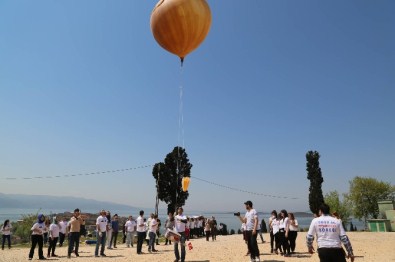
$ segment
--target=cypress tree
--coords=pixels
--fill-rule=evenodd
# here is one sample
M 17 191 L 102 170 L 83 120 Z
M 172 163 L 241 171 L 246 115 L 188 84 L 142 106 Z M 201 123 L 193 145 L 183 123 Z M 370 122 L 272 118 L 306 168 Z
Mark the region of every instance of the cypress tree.
M 318 215 L 320 204 L 324 203 L 324 199 L 321 186 L 324 180 L 322 176 L 321 169 L 319 166 L 319 160 L 320 156 L 317 151 L 308 151 L 306 155 L 306 159 L 307 163 L 306 162 L 307 177 L 310 181 L 309 194 L 309 206 L 312 213 Z

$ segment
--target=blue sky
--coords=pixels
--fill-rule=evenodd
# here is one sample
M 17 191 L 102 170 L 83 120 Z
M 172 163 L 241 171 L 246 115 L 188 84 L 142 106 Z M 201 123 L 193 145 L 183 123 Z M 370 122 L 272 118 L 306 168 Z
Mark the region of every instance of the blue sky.
M 177 145 L 184 145 L 193 165 L 192 176 L 226 186 L 278 197 L 270 197 L 222 188 L 192 178 L 186 209 L 195 210 L 242 210 L 244 201 L 250 199 L 261 212 L 275 209 L 308 210 L 308 186 L 305 155 L 308 150 L 317 150 L 321 155 L 320 164 L 324 178 L 323 191 L 347 192 L 350 180 L 356 176 L 372 177 L 394 184 L 395 134 L 395 66 L 394 1 L 235 1 L 209 1 L 213 19 L 210 32 L 201 46 L 187 57 L 181 70 L 178 58 L 164 50 L 155 42 L 150 29 L 150 14 L 157 1 L 93 1 L 0 1 L 0 192 L 84 197 L 144 207 L 153 207 L 155 202 L 155 182 L 151 175 L 152 167 L 136 168 L 160 162 Z M 179 91 L 181 85 L 183 89 L 183 139 L 179 139 Z M 129 168 L 133 170 L 85 176 L 65 176 Z M 61 176 L 47 179 L 22 179 L 36 176 Z

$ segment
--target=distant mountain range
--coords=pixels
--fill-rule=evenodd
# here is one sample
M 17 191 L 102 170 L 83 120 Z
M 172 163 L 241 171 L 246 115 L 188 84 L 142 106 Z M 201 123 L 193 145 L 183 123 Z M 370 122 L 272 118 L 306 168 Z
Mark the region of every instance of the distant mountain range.
M 136 207 L 104 201 L 100 201 L 89 199 L 73 197 L 40 195 L 7 194 L 0 193 L 0 208 L 4 208 L 39 209 L 44 209 L 48 210 L 53 209 L 65 209 L 71 211 L 78 207 L 82 210 L 96 210 L 107 209 L 111 208 L 111 210 L 127 210 L 136 209 Z

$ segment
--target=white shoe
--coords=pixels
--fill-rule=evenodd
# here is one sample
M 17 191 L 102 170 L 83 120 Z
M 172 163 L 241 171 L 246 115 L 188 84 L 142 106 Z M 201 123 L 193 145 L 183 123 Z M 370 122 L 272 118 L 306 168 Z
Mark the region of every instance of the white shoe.
M 261 261 L 260 258 L 257 258 L 256 257 L 255 262 L 260 262 Z

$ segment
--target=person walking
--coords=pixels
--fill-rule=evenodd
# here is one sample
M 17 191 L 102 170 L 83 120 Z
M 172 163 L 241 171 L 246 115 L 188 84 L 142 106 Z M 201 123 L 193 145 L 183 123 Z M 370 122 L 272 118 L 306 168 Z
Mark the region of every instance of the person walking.
M 5 220 L 3 226 L 1 227 L 2 237 L 2 250 L 4 250 L 5 241 L 7 238 L 8 246 L 9 250 L 11 247 L 11 231 L 12 227 L 9 219 Z
M 57 222 L 56 217 L 53 218 L 53 222 L 54 223 L 50 224 L 49 231 L 49 240 L 48 238 L 49 243 L 48 247 L 47 256 L 48 258 L 52 256 L 53 257 L 57 257 L 57 255 L 55 253 L 56 245 L 59 237 L 60 229 Z
M 319 217 L 313 219 L 310 226 L 306 237 L 308 252 L 312 255 L 314 252 L 313 243 L 315 235 L 317 239 L 318 249 L 318 255 L 321 262 L 346 262 L 346 255 L 342 247 L 342 243 L 347 251 L 347 258 L 351 258 L 351 262 L 353 262 L 355 257 L 354 258 L 353 249 L 351 243 L 340 221 L 330 215 L 330 207 L 326 204 L 322 204 L 319 209 Z
M 29 254 L 29 260 L 32 260 L 34 253 L 35 248 L 38 244 L 38 248 L 39 260 L 45 260 L 46 258 L 44 257 L 43 250 L 43 236 L 45 228 L 45 223 L 44 225 L 45 217 L 43 214 L 39 214 L 37 220 L 37 222 L 32 226 L 31 231 L 32 231 L 31 238 L 31 248 Z
M 78 250 L 79 252 L 80 233 L 80 230 L 82 222 L 82 218 L 80 214 L 80 209 L 76 208 L 73 215 L 68 223 L 67 228 L 68 238 L 69 242 L 68 251 L 68 258 L 71 258 L 71 254 L 74 250 L 75 255 L 78 257 L 79 255 Z
M 186 252 L 185 245 L 186 237 L 185 232 L 187 221 L 188 223 L 187 218 L 183 213 L 183 209 L 184 208 L 180 207 L 177 210 L 177 214 L 175 217 L 175 229 L 180 235 L 180 239 L 181 253 L 181 257 L 179 251 L 178 246 L 178 242 L 175 242 L 174 244 L 175 262 L 179 262 L 181 258 L 181 260 L 181 262 L 185 262 Z
M 101 245 L 100 256 L 106 257 L 104 256 L 106 256 L 104 252 L 106 243 L 106 233 L 108 230 L 108 221 L 106 216 L 106 212 L 105 210 L 101 210 L 100 215 L 97 219 L 96 222 L 96 234 L 97 240 L 95 250 L 95 257 L 99 257 L 99 248 Z
M 139 213 L 139 216 L 136 221 L 137 225 L 136 224 L 137 238 L 138 236 L 137 243 L 137 254 L 143 254 L 142 250 L 142 246 L 145 238 L 146 233 L 145 230 L 144 216 L 144 212 L 142 209 Z
M 245 231 L 247 241 L 248 249 L 250 253 L 250 257 L 251 261 L 260 261 L 260 255 L 257 241 L 258 219 L 259 221 L 258 215 L 255 209 L 253 209 L 253 203 L 249 200 L 244 203 L 247 211 L 244 217 L 238 216 L 241 222 L 246 224 L 246 231 Z
M 58 225 L 60 230 L 59 233 L 59 247 L 62 247 L 65 239 L 66 233 L 67 223 L 64 219 L 64 218 L 60 217 L 62 218 L 59 218 L 59 220 Z

